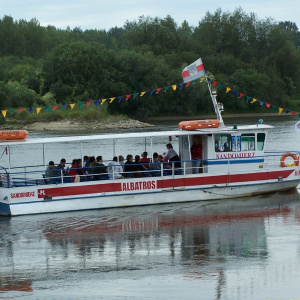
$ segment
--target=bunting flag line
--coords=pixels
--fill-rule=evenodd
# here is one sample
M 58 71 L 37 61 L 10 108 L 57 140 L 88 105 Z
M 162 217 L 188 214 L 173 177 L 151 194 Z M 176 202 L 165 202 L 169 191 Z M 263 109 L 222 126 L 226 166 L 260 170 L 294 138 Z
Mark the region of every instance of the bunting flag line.
M 165 94 L 169 89 L 171 87 L 173 91 L 176 91 L 178 87 L 181 90 L 185 86 L 187 89 L 191 84 L 193 85 L 198 82 L 203 83 L 204 79 L 213 86 L 215 90 L 221 91 L 224 87 L 226 89 L 225 93 L 237 98 L 240 99 L 245 98 L 247 102 L 252 104 L 258 101 L 261 106 L 265 104 L 267 108 L 271 108 L 272 111 L 279 110 L 280 115 L 284 109 L 285 115 L 290 114 L 294 116 L 298 113 L 285 108 L 284 108 L 273 105 L 249 96 L 249 95 L 244 94 L 225 86 L 222 84 L 208 77 L 203 76 L 200 69 L 200 75 L 197 68 L 196 79 L 186 81 L 183 83 L 175 84 L 161 88 L 157 88 L 147 91 L 137 92 L 130 94 L 114 97 L 106 98 L 99 100 L 88 101 L 84 103 L 80 102 L 81 103 L 75 103 L 69 104 L 72 111 L 76 104 L 77 104 L 80 110 L 84 104 L 88 107 L 90 106 L 91 102 L 93 102 L 96 108 L 99 106 L 99 102 L 102 106 L 108 99 L 110 105 L 117 97 L 119 104 L 124 97 L 126 102 L 130 99 L 136 99 L 136 97 L 143 97 L 146 93 L 152 96 L 159 94 L 162 90 Z M 62 105 L 55 105 L 51 107 L 45 107 L 31 108 L 23 109 L 25 108 L 13 109 L 9 110 L 10 114 L 12 115 L 16 112 L 20 113 L 25 110 L 32 114 L 35 109 L 37 114 L 39 114 L 43 108 L 47 112 L 53 111 L 61 107 L 64 109 L 69 105 L 65 104 Z M 2 116 L 5 118 L 7 115 L 7 110 L 2 110 Z M 205 75 L 205 72 L 203 67 L 203 71 Z M 299 116 L 300 119 L 300 113 Z

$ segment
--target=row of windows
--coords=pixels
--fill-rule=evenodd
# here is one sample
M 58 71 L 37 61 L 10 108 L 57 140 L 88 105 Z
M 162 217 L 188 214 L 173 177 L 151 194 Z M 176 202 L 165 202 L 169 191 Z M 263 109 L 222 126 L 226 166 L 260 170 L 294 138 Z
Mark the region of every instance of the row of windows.
M 244 133 L 246 134 L 241 134 L 241 136 L 233 136 L 230 134 L 225 134 L 215 135 L 215 151 L 218 152 L 226 152 L 255 151 L 262 151 L 264 147 L 265 137 L 265 133 L 259 133 L 256 135 L 253 133 Z

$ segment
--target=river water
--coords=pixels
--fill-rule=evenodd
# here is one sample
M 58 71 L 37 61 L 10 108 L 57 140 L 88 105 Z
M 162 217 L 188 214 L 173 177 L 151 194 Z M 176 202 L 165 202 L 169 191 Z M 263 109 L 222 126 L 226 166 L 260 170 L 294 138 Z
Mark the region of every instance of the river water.
M 0 299 L 212 299 L 254 299 L 271 300 L 300 299 L 300 189 L 294 191 L 261 196 L 237 199 L 114 209 L 68 213 L 26 216 L 11 218 L 0 217 Z M 298 119 L 286 118 L 266 118 L 265 123 L 276 126 L 270 133 L 267 150 L 299 150 L 300 134 L 296 134 L 293 127 Z M 253 123 L 257 120 L 247 118 L 242 120 L 228 119 L 227 124 Z M 175 122 L 170 122 L 151 129 L 165 128 L 170 129 L 177 127 Z M 45 136 L 45 133 L 31 133 L 32 136 Z M 46 133 L 49 137 L 54 134 Z

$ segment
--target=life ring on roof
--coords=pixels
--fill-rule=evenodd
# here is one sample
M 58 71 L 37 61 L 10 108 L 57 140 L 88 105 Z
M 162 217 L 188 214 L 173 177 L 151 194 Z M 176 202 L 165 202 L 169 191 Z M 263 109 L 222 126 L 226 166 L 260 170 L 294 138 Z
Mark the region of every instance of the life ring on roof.
M 179 123 L 178 126 L 180 130 L 193 130 L 207 128 L 217 128 L 221 125 L 220 124 L 219 120 L 193 120 L 191 121 L 184 121 Z
M 293 166 L 298 166 L 299 164 L 299 157 L 296 155 L 290 152 L 286 152 L 285 154 L 281 156 L 280 161 L 282 167 Z M 285 159 L 288 157 L 292 157 L 294 160 L 294 164 L 285 164 Z
M 28 137 L 29 133 L 25 130 L 3 130 L 1 131 L 0 132 L 0 140 L 22 140 Z

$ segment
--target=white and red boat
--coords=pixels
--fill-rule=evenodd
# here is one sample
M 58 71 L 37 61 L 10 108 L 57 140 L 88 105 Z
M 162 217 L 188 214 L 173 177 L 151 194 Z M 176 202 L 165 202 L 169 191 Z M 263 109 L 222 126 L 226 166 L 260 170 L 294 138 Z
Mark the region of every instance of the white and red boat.
M 1 149 L 5 149 L 6 155 L 1 158 L 0 214 L 8 216 L 72 211 L 170 203 L 232 198 L 292 189 L 296 188 L 300 180 L 299 157 L 297 152 L 289 153 L 265 153 L 265 143 L 268 132 L 273 126 L 258 124 L 246 126 L 224 126 L 215 95 L 211 95 L 219 121 L 212 123 L 220 126 L 210 126 L 213 120 L 206 122 L 196 122 L 203 127 L 193 130 L 183 130 L 94 135 L 61 137 L 0 142 Z M 81 182 L 70 182 L 66 176 L 61 176 L 53 184 L 43 179 L 44 171 L 50 159 L 49 153 L 58 160 L 63 156 L 57 157 L 62 149 L 66 144 L 65 153 L 78 150 L 77 154 L 70 154 L 66 161 L 72 157 L 83 157 L 87 151 L 87 146 L 100 150 L 106 148 L 110 154 L 106 159 L 122 154 L 126 156 L 125 150 L 119 145 L 130 145 L 134 139 L 136 145 L 140 145 L 140 149 L 134 148 L 138 153 L 145 151 L 145 146 L 150 155 L 157 151 L 155 144 L 166 145 L 172 136 L 181 162 L 180 167 L 173 164 L 171 168 L 166 170 L 163 164 L 155 172 L 145 171 L 143 177 L 135 178 L 116 179 L 113 171 L 111 175 L 112 179 L 93 180 Z M 200 136 L 202 141 L 202 159 L 195 172 L 190 150 L 195 136 Z M 39 156 L 43 162 L 38 165 L 24 165 L 22 157 L 33 155 L 36 162 Z M 31 154 L 35 151 L 40 154 Z M 21 156 L 15 159 L 15 155 Z M 52 147 L 52 151 L 47 150 Z

